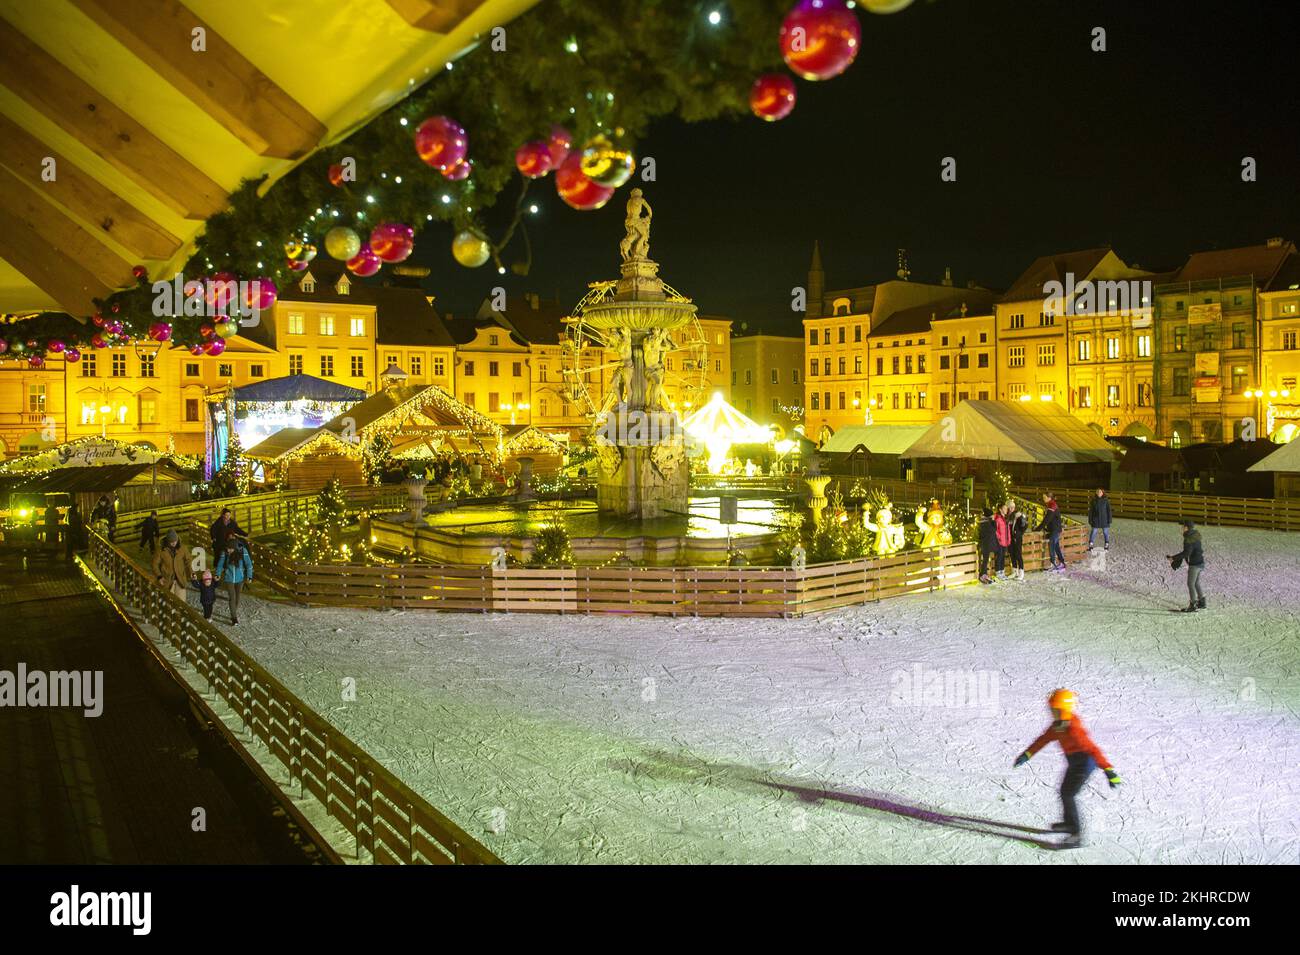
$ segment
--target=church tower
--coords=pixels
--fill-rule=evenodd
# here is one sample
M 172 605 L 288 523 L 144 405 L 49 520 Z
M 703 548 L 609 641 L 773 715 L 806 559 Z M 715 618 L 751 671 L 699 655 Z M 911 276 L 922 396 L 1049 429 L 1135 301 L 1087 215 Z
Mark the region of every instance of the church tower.
M 810 318 L 818 318 L 823 316 L 823 302 L 825 287 L 825 276 L 820 253 L 819 242 L 815 240 L 811 263 L 809 267 L 807 289 L 807 309 L 805 317 Z

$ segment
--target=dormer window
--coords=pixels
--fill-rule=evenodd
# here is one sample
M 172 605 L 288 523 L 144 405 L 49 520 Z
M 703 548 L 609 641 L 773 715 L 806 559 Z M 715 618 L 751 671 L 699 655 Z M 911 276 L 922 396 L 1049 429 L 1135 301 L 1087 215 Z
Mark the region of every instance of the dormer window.
M 341 274 L 335 286 L 336 293 L 340 295 L 350 295 L 351 284 L 346 273 Z
M 314 293 L 316 281 L 310 272 L 306 272 L 300 282 L 300 290 L 305 293 L 309 294 Z

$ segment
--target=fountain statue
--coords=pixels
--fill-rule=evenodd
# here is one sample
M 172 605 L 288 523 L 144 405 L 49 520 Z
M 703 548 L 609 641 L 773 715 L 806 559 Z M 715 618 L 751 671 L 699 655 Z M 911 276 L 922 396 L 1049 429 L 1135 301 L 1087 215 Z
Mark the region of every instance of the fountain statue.
M 676 296 L 670 296 L 658 276 L 658 264 L 649 258 L 649 234 L 653 212 L 640 189 L 632 189 L 627 205 L 626 234 L 620 243 L 621 275 L 612 296 L 591 306 L 584 314 L 584 322 L 602 333 L 607 348 L 616 355 L 614 377 L 596 431 L 598 459 L 597 508 L 624 518 L 653 518 L 669 512 L 685 513 L 688 508 L 688 469 L 684 437 L 676 412 L 668 404 L 664 384 L 666 357 L 676 346 L 672 333 L 692 320 L 696 306 Z

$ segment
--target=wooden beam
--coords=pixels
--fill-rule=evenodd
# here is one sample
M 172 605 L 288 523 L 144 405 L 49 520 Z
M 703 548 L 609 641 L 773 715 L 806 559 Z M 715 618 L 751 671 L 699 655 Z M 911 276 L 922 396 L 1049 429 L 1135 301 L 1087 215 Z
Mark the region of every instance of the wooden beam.
M 411 26 L 433 32 L 443 34 L 447 33 L 483 4 L 484 0 L 388 0 L 389 6 Z
M 23 224 L 26 230 L 40 236 L 58 251 L 77 262 L 103 284 L 114 287 L 130 285 L 134 280 L 130 264 L 115 253 L 41 195 L 38 187 L 32 188 L 7 171 L 0 171 L 0 207 Z
M 4 208 L 0 208 L 0 257 L 6 260 L 36 286 L 45 292 L 73 316 L 88 316 L 96 310 L 92 298 L 105 298 L 112 290 L 78 263 L 53 248 L 38 234 Z
M 0 164 L 33 188 L 47 190 L 51 198 L 142 259 L 168 259 L 180 248 L 181 240 L 5 116 L 0 115 Z M 42 177 L 46 157 L 55 160 L 55 180 L 46 182 Z
M 0 16 L 0 83 L 153 195 L 187 218 L 203 220 L 225 209 L 227 198 L 224 189 L 151 133 L 147 129 L 18 31 L 17 27 Z
M 327 132 L 325 126 L 240 53 L 238 49 L 177 0 L 72 0 L 73 4 L 98 25 L 259 155 L 295 159 L 312 151 Z M 205 30 L 205 51 L 194 52 L 192 31 L 197 28 Z

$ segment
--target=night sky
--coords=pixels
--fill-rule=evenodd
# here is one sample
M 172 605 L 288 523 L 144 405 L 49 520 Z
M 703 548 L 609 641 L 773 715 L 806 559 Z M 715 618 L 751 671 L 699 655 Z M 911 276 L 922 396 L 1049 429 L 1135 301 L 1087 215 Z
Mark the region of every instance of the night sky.
M 911 9 L 889 17 L 861 13 L 864 45 L 853 67 L 833 81 L 799 84 L 795 111 L 773 125 L 753 118 L 690 125 L 662 120 L 638 148 L 657 161 L 658 181 L 641 184 L 655 211 L 651 249 L 665 279 L 696 301 L 702 311 L 756 324 L 791 323 L 790 288 L 804 283 L 814 238 L 821 241 L 829 289 L 892 278 L 899 247 L 908 248 L 913 281 L 937 281 L 950 265 L 955 279 L 1004 289 L 1038 255 L 1109 244 L 1129 263 L 1152 269 L 1176 269 L 1191 251 L 1261 242 L 1272 235 L 1300 239 L 1300 79 L 1295 52 L 1297 18 L 1291 0 L 1121 0 L 919 0 Z M 454 265 L 441 235 L 422 249 L 439 308 L 461 314 L 474 308 L 492 285 L 575 303 L 591 280 L 616 277 L 627 186 L 598 212 L 576 212 L 562 204 L 549 177 L 532 187 L 542 212 L 530 220 L 535 259 L 529 277 L 499 276 L 490 265 L 472 272 Z M 943 156 L 957 158 L 957 183 L 939 181 Z M 1243 156 L 1258 160 L 1258 182 L 1241 182 Z M 1106 27 L 1108 52 L 1091 52 L 1091 30 Z

